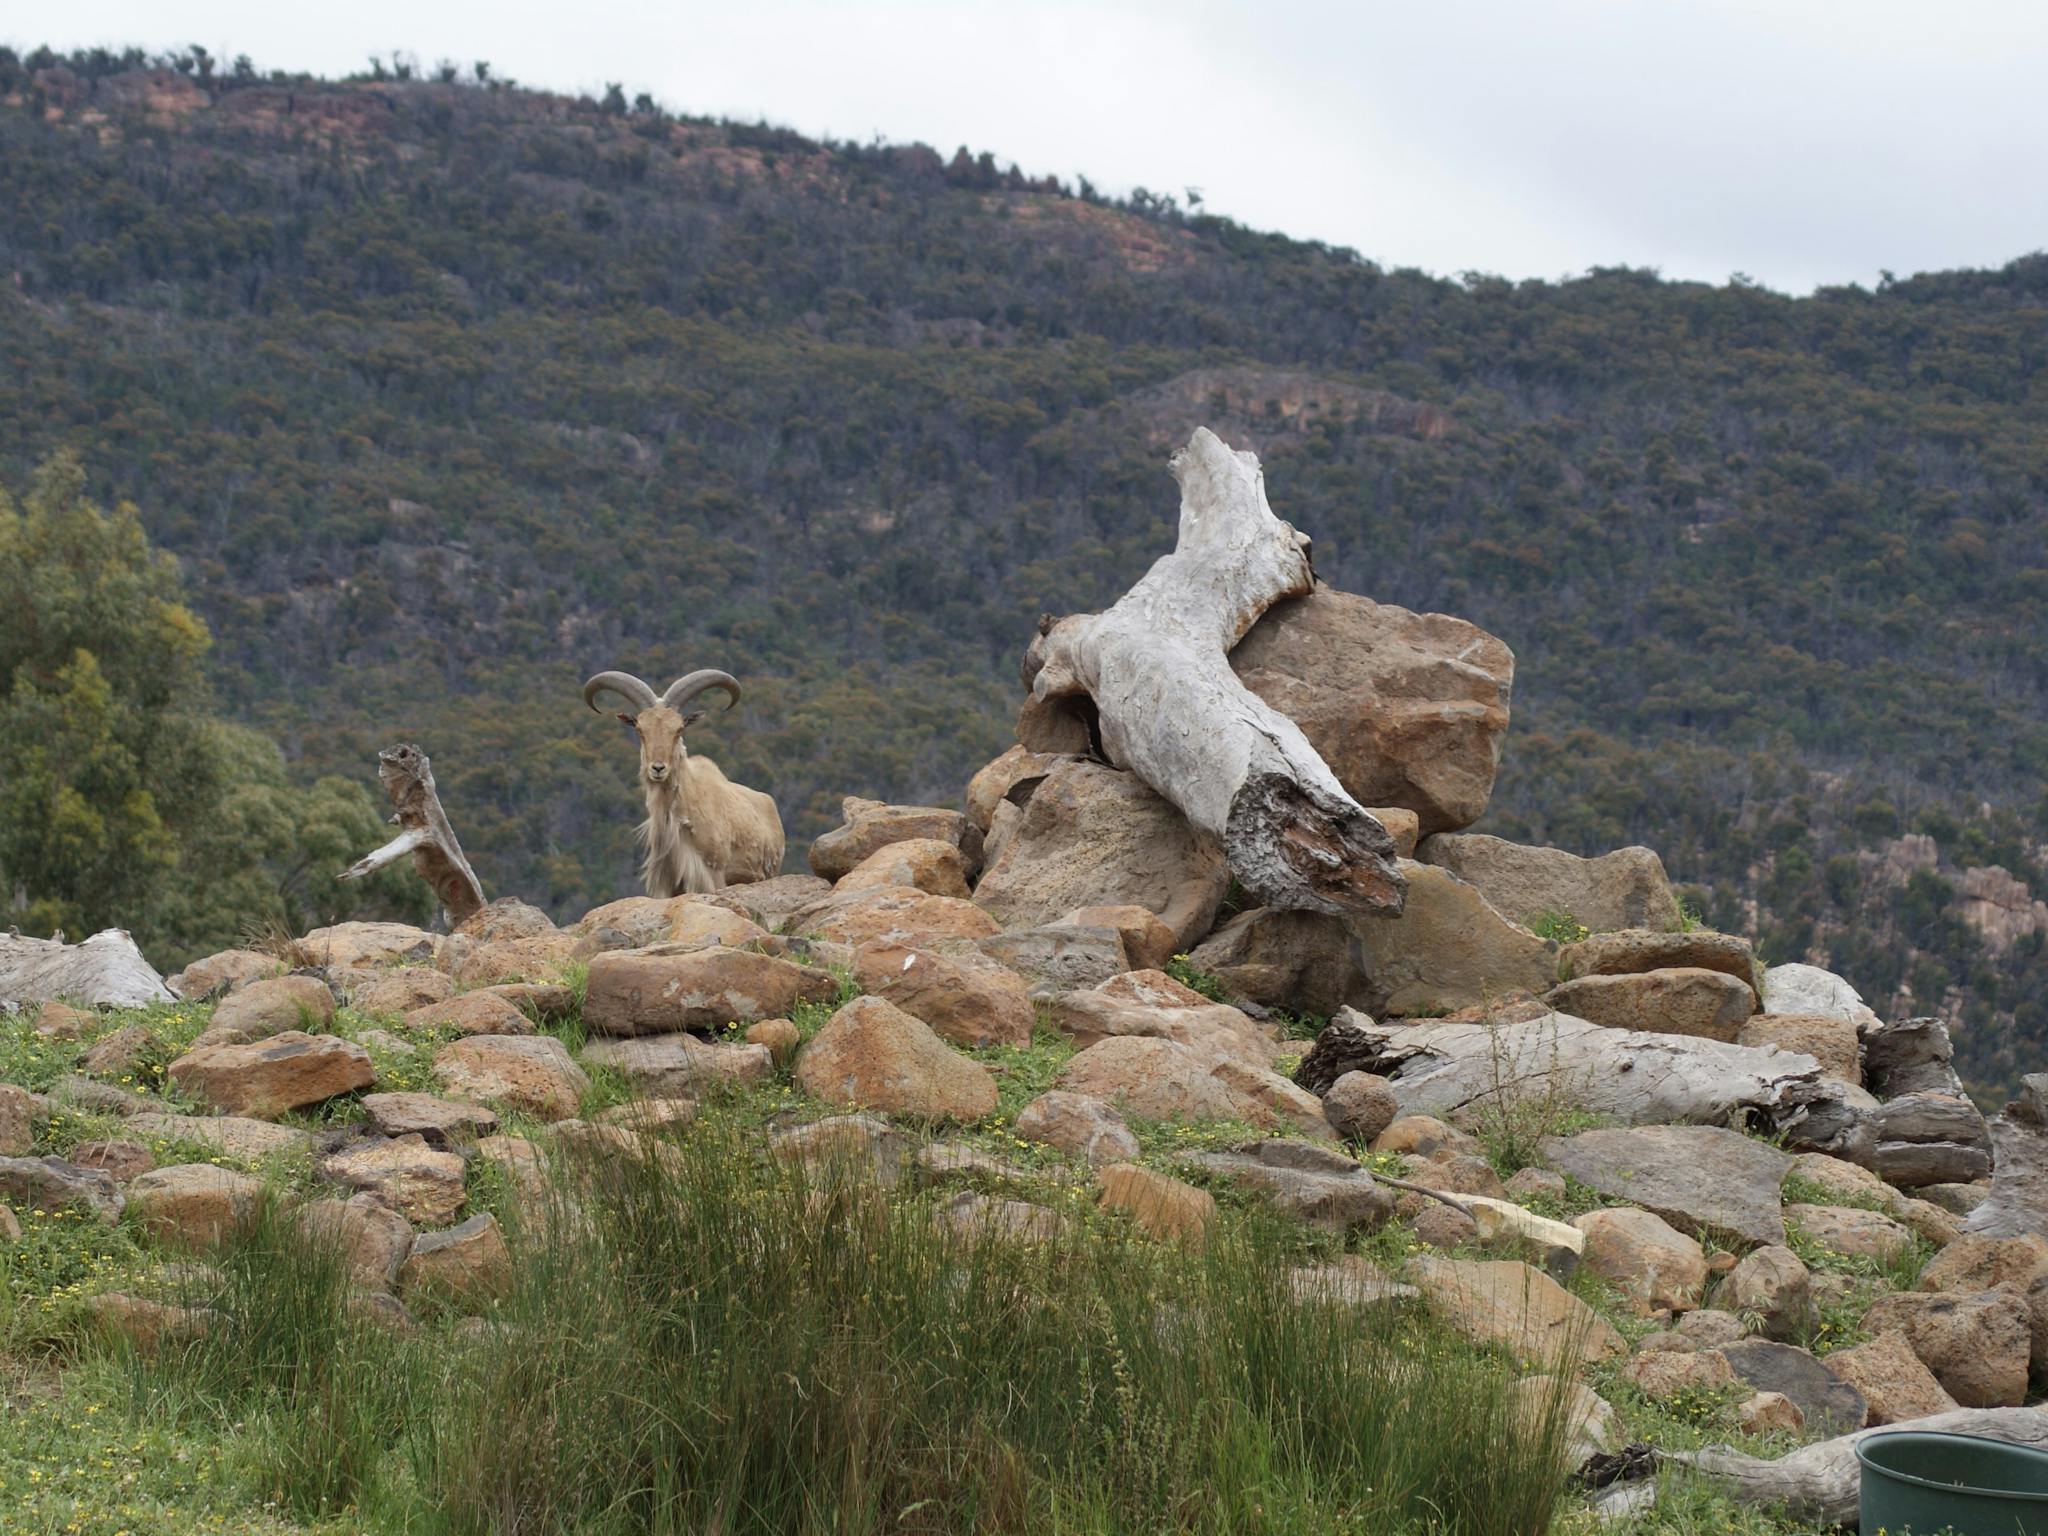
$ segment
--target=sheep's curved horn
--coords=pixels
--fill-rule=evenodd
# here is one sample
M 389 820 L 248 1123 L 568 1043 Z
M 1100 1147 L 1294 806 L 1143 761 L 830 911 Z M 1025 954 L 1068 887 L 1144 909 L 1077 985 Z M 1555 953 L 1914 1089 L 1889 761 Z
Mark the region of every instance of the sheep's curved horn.
M 700 669 L 677 679 L 662 695 L 661 702 L 668 707 L 680 711 L 685 704 L 706 690 L 716 688 L 724 690 L 730 697 L 726 706 L 728 710 L 739 701 L 741 694 L 739 684 L 730 674 L 716 669 Z
M 604 671 L 590 678 L 583 687 L 583 699 L 593 711 L 603 712 L 596 701 L 596 696 L 605 691 L 615 692 L 631 703 L 636 713 L 654 705 L 656 697 L 650 685 L 634 675 L 620 671 Z

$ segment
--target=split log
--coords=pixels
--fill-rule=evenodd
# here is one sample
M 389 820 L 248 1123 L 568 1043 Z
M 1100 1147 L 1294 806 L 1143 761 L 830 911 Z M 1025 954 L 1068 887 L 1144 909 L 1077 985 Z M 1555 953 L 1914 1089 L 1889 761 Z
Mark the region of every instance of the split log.
M 1295 723 L 1246 690 L 1229 667 L 1228 654 L 1272 604 L 1314 590 L 1307 539 L 1271 512 L 1256 455 L 1232 450 L 1204 427 L 1169 462 L 1182 491 L 1178 541 L 1120 601 L 1101 614 L 1071 616 L 1050 627 L 1034 647 L 1033 709 L 1084 696 L 1092 702 L 1096 738 L 1109 763 L 1134 773 L 1220 842 L 1232 872 L 1266 907 L 1336 913 L 1399 913 L 1406 893 L 1389 835 L 1344 789 Z
M 1961 1409 L 1858 1431 L 1801 1448 L 1775 1460 L 1757 1458 L 1716 1446 L 1689 1453 L 1655 1452 L 1647 1460 L 1658 1468 L 1685 1468 L 1738 1503 L 1782 1509 L 1793 1520 L 1823 1525 L 1855 1525 L 1860 1505 L 1860 1468 L 1854 1448 L 1869 1436 L 1904 1431 L 1944 1432 L 1974 1436 L 2048 1450 L 2048 1413 L 2034 1406 L 1990 1409 Z M 1595 1509 L 1608 1516 L 1638 1519 L 1655 1500 L 1655 1493 L 1644 1494 L 1645 1485 L 1615 1484 L 1595 1500 Z
M 429 757 L 414 744 L 398 744 L 379 753 L 378 779 L 395 810 L 389 821 L 404 828 L 400 835 L 341 873 L 338 880 L 363 878 L 410 854 L 415 868 L 437 895 L 453 928 L 486 904 L 481 885 L 465 857 L 438 798 Z
M 1364 1070 L 1387 1077 L 1403 1114 L 1426 1114 L 1453 1122 L 1468 1121 L 1505 1099 L 1566 1104 L 1623 1125 L 1686 1123 L 1724 1125 L 1739 1115 L 1756 1116 L 1806 1150 L 1826 1150 L 1842 1156 L 1868 1155 L 1867 1114 L 1860 1091 L 1822 1075 L 1818 1061 L 1808 1055 L 1686 1037 L 1606 1028 L 1561 1012 L 1517 1023 L 1455 1022 L 1381 1025 L 1352 1009 L 1342 1009 L 1297 1070 L 1297 1081 L 1319 1083 L 1336 1071 Z
M 0 936 L 0 1005 L 9 1008 L 63 999 L 87 1007 L 139 1007 L 177 1000 L 125 931 L 109 928 L 75 945 L 64 944 L 61 934 L 47 941 L 12 933 Z

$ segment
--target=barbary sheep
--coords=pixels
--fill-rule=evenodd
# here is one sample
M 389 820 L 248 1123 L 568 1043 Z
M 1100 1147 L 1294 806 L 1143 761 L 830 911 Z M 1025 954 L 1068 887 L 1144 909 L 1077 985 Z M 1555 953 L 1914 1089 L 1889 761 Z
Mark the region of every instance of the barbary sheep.
M 648 683 L 629 673 L 606 670 L 585 683 L 582 697 L 592 710 L 603 712 L 596 698 L 607 690 L 626 700 L 635 712 L 616 716 L 638 733 L 647 818 L 637 830 L 647 855 L 641 872 L 647 894 L 657 897 L 718 891 L 729 885 L 768 879 L 779 873 L 785 846 L 784 831 L 772 797 L 729 780 L 712 760 L 688 754 L 683 736 L 703 713 L 682 714 L 683 706 L 713 687 L 729 694 L 727 710 L 740 700 L 740 687 L 731 675 L 714 669 L 699 669 L 678 679 L 658 698 Z

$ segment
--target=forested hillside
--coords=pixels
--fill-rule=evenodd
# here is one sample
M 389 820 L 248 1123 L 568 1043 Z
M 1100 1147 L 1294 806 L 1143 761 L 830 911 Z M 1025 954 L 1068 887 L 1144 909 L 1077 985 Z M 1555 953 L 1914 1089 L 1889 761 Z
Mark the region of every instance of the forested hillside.
M 1169 546 L 1176 499 L 1162 458 L 1198 421 L 1261 453 L 1275 510 L 1311 534 L 1326 578 L 1384 601 L 1459 613 L 1504 638 L 1520 659 L 1508 760 L 1485 829 L 1588 851 L 1649 842 L 1718 925 L 1753 932 L 1770 958 L 1825 960 L 1880 1006 L 1951 1013 L 1967 1070 L 1987 1086 L 2042 1064 L 2048 1035 L 2048 621 L 2048 258 L 1793 298 L 1615 269 L 1560 283 L 1437 279 L 1219 220 L 1142 193 L 1122 201 L 921 146 L 845 145 L 488 83 L 487 71 L 326 83 L 178 59 L 0 57 L 0 482 L 19 491 L 53 450 L 74 450 L 98 499 L 133 501 L 212 628 L 215 689 L 238 718 L 277 737 L 297 778 L 369 777 L 379 745 L 423 743 L 485 885 L 569 912 L 630 890 L 633 746 L 622 726 L 582 708 L 580 679 L 610 665 L 665 678 L 701 665 L 737 672 L 748 700 L 700 742 L 731 774 L 776 793 L 799 850 L 848 792 L 946 804 L 1008 737 L 1019 652 L 1038 616 L 1106 603 Z

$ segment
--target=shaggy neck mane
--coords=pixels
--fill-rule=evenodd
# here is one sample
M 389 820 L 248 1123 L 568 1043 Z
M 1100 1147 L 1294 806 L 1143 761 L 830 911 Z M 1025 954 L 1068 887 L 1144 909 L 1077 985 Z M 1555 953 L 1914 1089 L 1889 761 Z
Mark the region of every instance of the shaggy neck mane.
M 695 842 L 685 791 L 687 773 L 682 764 L 668 783 L 647 786 L 648 819 L 639 826 L 638 835 L 647 855 L 642 869 L 644 888 L 672 893 L 710 893 L 716 889 L 709 868 Z

